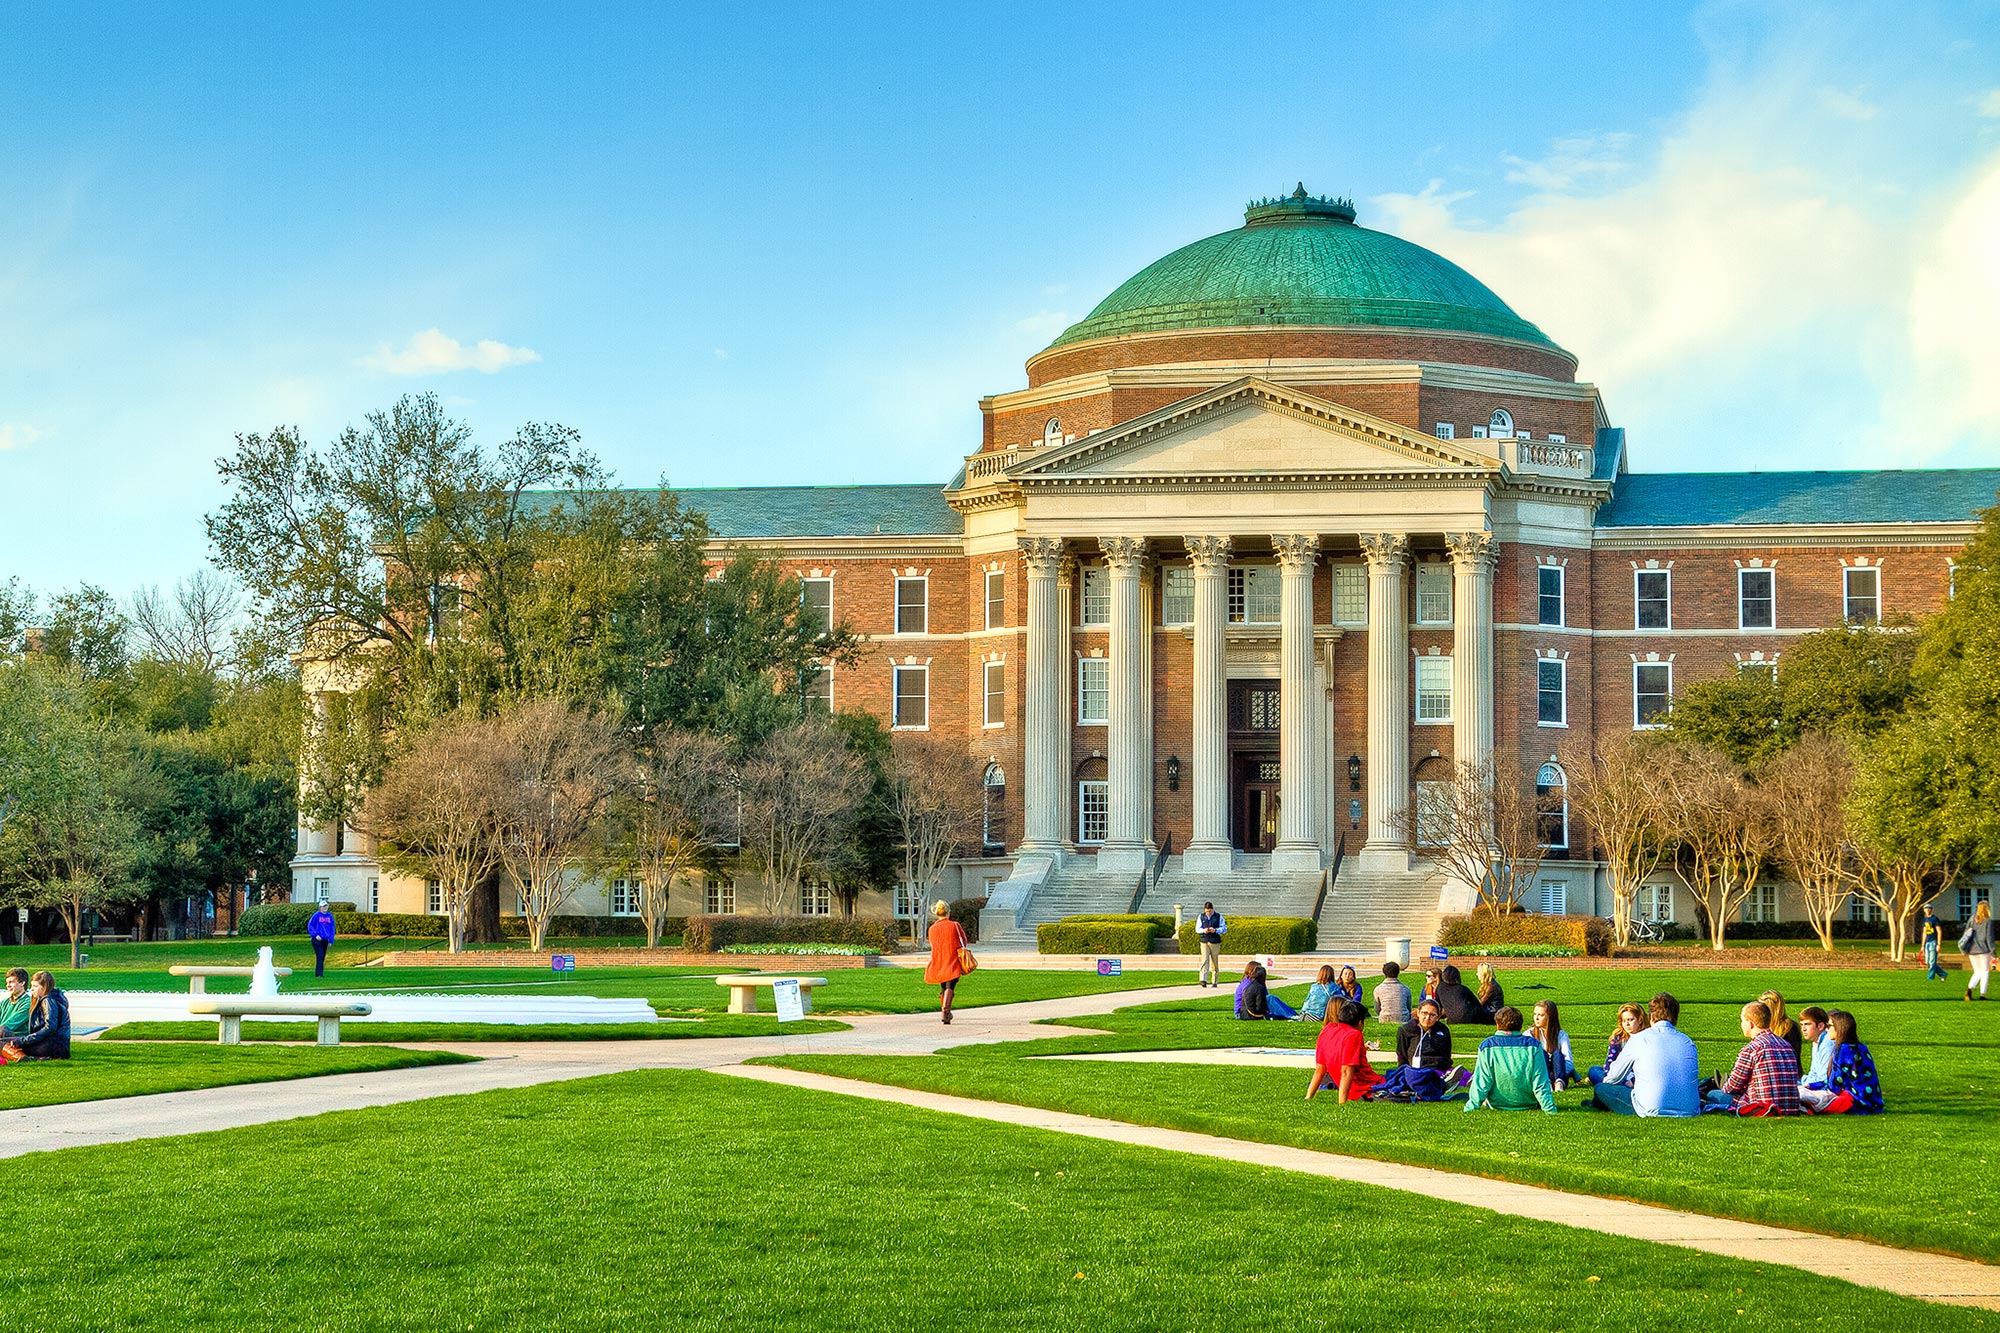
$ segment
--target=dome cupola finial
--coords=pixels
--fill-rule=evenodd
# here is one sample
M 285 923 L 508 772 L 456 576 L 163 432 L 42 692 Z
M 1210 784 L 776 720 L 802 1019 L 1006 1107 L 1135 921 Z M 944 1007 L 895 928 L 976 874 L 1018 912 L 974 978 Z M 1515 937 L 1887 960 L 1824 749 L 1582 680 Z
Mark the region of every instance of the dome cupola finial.
M 1301 181 L 1290 195 L 1275 198 L 1254 200 L 1246 210 L 1245 225 L 1249 227 L 1319 223 L 1323 224 L 1352 225 L 1357 215 L 1350 199 L 1308 195 Z

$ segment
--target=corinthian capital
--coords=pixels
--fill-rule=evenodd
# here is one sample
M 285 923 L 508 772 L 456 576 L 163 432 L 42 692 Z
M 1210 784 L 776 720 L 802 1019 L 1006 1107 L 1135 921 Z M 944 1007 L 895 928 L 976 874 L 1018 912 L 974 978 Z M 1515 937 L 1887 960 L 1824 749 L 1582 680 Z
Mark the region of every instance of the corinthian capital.
M 1231 551 L 1231 539 L 1226 536 L 1188 536 L 1183 539 L 1189 554 L 1191 565 L 1197 570 L 1218 568 L 1226 565 Z
M 1137 572 L 1143 570 L 1147 561 L 1148 541 L 1143 537 L 1117 536 L 1099 538 L 1099 545 L 1111 570 Z
M 1027 536 L 1019 538 L 1018 542 L 1029 577 L 1054 578 L 1059 575 L 1062 562 L 1066 554 L 1066 542 L 1061 538 L 1038 536 Z
M 1475 571 L 1489 566 L 1494 558 L 1492 534 L 1484 532 L 1446 533 L 1446 539 L 1454 567 L 1466 571 Z
M 1272 543 L 1282 569 L 1294 573 L 1311 571 L 1316 564 L 1320 543 L 1317 535 L 1307 534 L 1281 534 L 1272 536 Z
M 1360 534 L 1359 540 L 1364 556 L 1371 568 L 1400 568 L 1406 563 L 1409 551 L 1408 539 L 1404 534 L 1381 533 Z

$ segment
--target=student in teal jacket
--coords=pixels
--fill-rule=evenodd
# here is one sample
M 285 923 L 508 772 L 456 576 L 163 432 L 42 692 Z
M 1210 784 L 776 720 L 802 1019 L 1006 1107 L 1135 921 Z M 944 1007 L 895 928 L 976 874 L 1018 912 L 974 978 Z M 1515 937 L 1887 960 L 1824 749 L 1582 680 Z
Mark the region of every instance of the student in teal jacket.
M 30 979 L 26 969 L 15 966 L 6 972 L 4 998 L 0 998 L 0 1042 L 26 1035 L 30 1027 L 31 1000 L 29 994 Z
M 1505 1006 L 1495 1014 L 1496 1034 L 1480 1043 L 1464 1110 L 1469 1112 L 1484 1107 L 1500 1110 L 1532 1110 L 1538 1106 L 1544 1113 L 1555 1114 L 1557 1109 L 1548 1072 L 1546 1055 L 1539 1043 L 1521 1034 L 1523 1018 L 1517 1007 Z

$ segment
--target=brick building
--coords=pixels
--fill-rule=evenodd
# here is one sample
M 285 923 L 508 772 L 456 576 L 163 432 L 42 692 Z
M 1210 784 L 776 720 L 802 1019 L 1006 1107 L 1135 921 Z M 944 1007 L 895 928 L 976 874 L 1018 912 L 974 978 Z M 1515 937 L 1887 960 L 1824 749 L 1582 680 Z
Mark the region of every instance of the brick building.
M 1357 223 L 1351 206 L 1298 193 L 1250 207 L 1242 227 L 1192 243 L 1142 270 L 1027 363 L 1026 387 L 983 398 L 980 444 L 947 484 L 690 490 L 722 544 L 775 551 L 803 581 L 808 603 L 867 636 L 865 657 L 819 682 L 832 705 L 962 739 L 988 771 L 988 854 L 955 864 L 941 894 L 988 896 L 987 937 L 1006 940 L 1070 910 L 1125 910 L 1138 889 L 1163 909 L 1213 898 L 1241 913 L 1320 911 L 1327 944 L 1372 948 L 1384 933 L 1423 933 L 1436 912 L 1465 901 L 1409 843 L 1407 811 L 1460 760 L 1492 758 L 1503 775 L 1559 796 L 1566 778 L 1554 758 L 1565 737 L 1657 725 L 1687 682 L 1730 670 L 1771 669 L 1793 638 L 1830 624 L 1927 611 L 1949 595 L 1952 557 L 2000 486 L 2000 470 L 1689 474 L 1638 471 L 1596 385 L 1577 378 L 1578 360 L 1448 259 Z M 383 885 L 359 839 L 303 828 L 294 890 L 419 911 L 422 886 Z M 1601 873 L 1565 817 L 1530 908 L 1608 913 Z M 1665 873 L 1639 904 L 1649 916 L 1693 921 L 1686 894 Z M 751 910 L 729 884 L 693 884 L 685 910 Z M 620 910 L 620 885 L 589 888 L 576 910 Z M 1796 910 L 1776 884 L 1747 909 L 1759 919 Z M 1342 869 L 1321 903 L 1324 874 L 1338 853 Z M 908 910 L 886 893 L 861 910 Z

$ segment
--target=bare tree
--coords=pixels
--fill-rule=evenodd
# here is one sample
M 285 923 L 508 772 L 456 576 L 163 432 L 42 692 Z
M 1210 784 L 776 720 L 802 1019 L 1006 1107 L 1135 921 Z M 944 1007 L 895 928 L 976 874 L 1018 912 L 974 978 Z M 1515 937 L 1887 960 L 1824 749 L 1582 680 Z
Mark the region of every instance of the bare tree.
M 1772 852 L 1771 832 L 1762 797 L 1745 770 L 1719 752 L 1701 745 L 1683 748 L 1662 747 L 1657 755 L 1664 799 L 1662 823 L 1677 844 L 1681 874 L 1708 919 L 1713 949 L 1723 950 L 1728 921 L 1741 909 Z
M 922 733 L 898 733 L 892 742 L 891 786 L 903 863 L 903 879 L 908 886 L 915 915 L 921 921 L 932 891 L 952 857 L 963 847 L 983 838 L 984 801 L 983 766 L 962 748 Z
M 1640 733 L 1615 734 L 1593 749 L 1586 741 L 1570 745 L 1561 754 L 1570 805 L 1604 853 L 1614 899 L 1614 933 L 1618 946 L 1629 944 L 1636 896 L 1670 849 L 1670 838 L 1661 821 L 1662 804 L 1657 765 L 1658 743 Z
M 1502 781 L 1493 764 L 1459 762 L 1449 782 L 1419 784 L 1419 797 L 1401 816 L 1402 831 L 1422 848 L 1436 849 L 1454 877 L 1475 887 L 1480 905 L 1500 916 L 1512 913 L 1533 881 L 1546 854 L 1541 825 L 1542 806 L 1521 773 L 1509 771 Z
M 156 586 L 143 587 L 133 594 L 131 618 L 141 634 L 145 654 L 156 660 L 182 666 L 212 675 L 220 669 L 228 655 L 230 633 L 242 604 L 241 596 L 224 577 L 204 568 L 178 583 L 169 597 Z
M 570 899 L 592 856 L 617 777 L 619 749 L 615 728 L 603 714 L 571 706 L 566 700 L 544 697 L 513 707 L 496 720 L 504 771 L 499 823 L 501 862 L 517 892 L 533 951 L 543 948 L 550 921 Z
M 767 911 L 784 915 L 798 910 L 800 884 L 813 871 L 826 873 L 870 789 L 867 766 L 827 723 L 813 718 L 775 731 L 742 767 L 742 849 L 766 884 Z
M 1759 770 L 1758 781 L 1764 795 L 1764 813 L 1770 822 L 1774 858 L 1801 892 L 1808 918 L 1824 950 L 1833 950 L 1832 920 L 1856 889 L 1858 866 L 1849 838 L 1846 807 L 1854 775 L 1853 756 L 1844 741 L 1814 732 L 1772 758 Z
M 614 801 L 614 867 L 638 884 L 640 913 L 649 947 L 658 945 L 674 881 L 699 864 L 711 847 L 734 829 L 736 808 L 733 769 L 725 742 L 712 734 L 661 725 L 652 730 L 625 762 L 621 789 Z
M 362 812 L 363 825 L 378 841 L 376 858 L 387 870 L 436 883 L 447 923 L 448 949 L 455 953 L 463 949 L 470 906 L 476 893 L 500 864 L 498 801 L 507 778 L 495 723 L 458 712 L 413 737 L 368 792 Z
M 1903 960 L 1913 918 L 1951 880 L 1950 869 L 1911 852 L 1886 849 L 1865 841 L 1856 845 L 1861 870 L 1855 885 L 1856 895 L 1882 909 L 1889 928 L 1889 957 L 1895 961 Z

